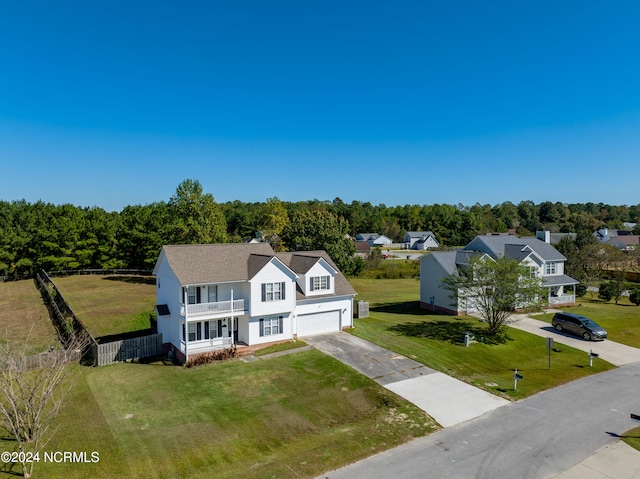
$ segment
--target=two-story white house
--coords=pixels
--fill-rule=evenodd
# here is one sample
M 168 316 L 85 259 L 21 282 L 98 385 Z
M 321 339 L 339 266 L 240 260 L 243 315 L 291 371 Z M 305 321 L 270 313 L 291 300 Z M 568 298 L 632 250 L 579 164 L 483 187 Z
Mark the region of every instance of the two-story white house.
M 155 266 L 158 332 L 162 334 L 166 350 L 172 350 L 181 361 L 186 361 L 195 354 L 203 353 L 237 344 L 254 345 L 291 339 L 295 337 L 341 330 L 352 325 L 352 300 L 356 292 L 324 251 L 281 253 L 276 254 L 268 243 L 240 244 L 176 245 L 163 247 Z
M 422 308 L 458 315 L 475 312 L 473 304 L 451 298 L 451 292 L 443 287 L 442 279 L 447 275 L 455 274 L 468 263 L 472 256 L 487 256 L 495 259 L 504 256 L 517 260 L 521 265 L 529 268 L 530 274 L 542 278 L 542 285 L 548 289 L 548 304 L 553 305 L 566 305 L 575 303 L 575 295 L 573 291 L 565 292 L 566 287 L 573 289 L 579 282 L 563 273 L 566 259 L 558 250 L 548 243 L 532 237 L 522 238 L 512 235 L 484 235 L 475 237 L 463 250 L 432 253 L 421 258 L 420 279 L 420 300 Z
M 431 249 L 435 249 L 439 247 L 439 243 L 436 238 L 434 233 L 430 231 L 410 231 L 405 233 L 403 241 L 404 247 L 406 249 L 424 250 Z

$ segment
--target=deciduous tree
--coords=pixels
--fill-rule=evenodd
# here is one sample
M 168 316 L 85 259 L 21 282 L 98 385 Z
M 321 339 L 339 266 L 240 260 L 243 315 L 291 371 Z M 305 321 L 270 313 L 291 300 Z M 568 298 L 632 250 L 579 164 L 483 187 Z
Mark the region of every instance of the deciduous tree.
M 467 308 L 474 307 L 482 319 L 488 323 L 489 334 L 499 334 L 510 319 L 516 308 L 538 306 L 546 294 L 539 277 L 531 275 L 528 267 L 520 265 L 518 261 L 503 256 L 496 259 L 484 255 L 472 257 L 467 265 L 461 268 L 457 272 L 443 278 L 444 287 L 451 292 L 451 296 L 456 304 L 464 304 Z

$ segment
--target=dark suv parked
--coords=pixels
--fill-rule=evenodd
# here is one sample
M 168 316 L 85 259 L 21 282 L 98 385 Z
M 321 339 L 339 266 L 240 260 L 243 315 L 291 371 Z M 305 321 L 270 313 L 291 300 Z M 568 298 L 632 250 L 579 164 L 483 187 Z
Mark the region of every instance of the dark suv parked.
M 607 331 L 592 320 L 584 316 L 568 313 L 556 313 L 552 320 L 552 326 L 559 332 L 564 331 L 581 336 L 586 340 L 603 340 L 607 338 Z

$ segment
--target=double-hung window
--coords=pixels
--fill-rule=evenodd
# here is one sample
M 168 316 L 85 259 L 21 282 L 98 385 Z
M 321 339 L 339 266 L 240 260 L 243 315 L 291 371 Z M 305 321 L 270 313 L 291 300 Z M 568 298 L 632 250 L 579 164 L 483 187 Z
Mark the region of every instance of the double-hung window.
M 556 263 L 554 262 L 547 262 L 546 265 L 545 270 L 545 274 L 548 275 L 555 275 L 557 270 L 556 267 Z
M 315 276 L 310 278 L 310 291 L 329 290 L 330 288 L 330 276 Z
M 279 301 L 285 299 L 285 282 L 277 282 L 273 283 L 262 283 L 262 302 Z
M 263 318 L 260 319 L 260 337 L 275 335 L 283 333 L 283 316 L 273 316 L 275 317 Z

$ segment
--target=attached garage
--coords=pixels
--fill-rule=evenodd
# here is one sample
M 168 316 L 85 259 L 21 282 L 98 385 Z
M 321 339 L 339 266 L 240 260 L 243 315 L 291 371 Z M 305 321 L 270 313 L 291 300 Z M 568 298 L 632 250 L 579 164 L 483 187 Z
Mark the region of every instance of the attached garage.
M 340 311 L 339 309 L 334 311 L 330 311 L 318 313 L 298 315 L 297 320 L 297 333 L 299 337 L 325 333 L 339 331 L 341 330 Z

